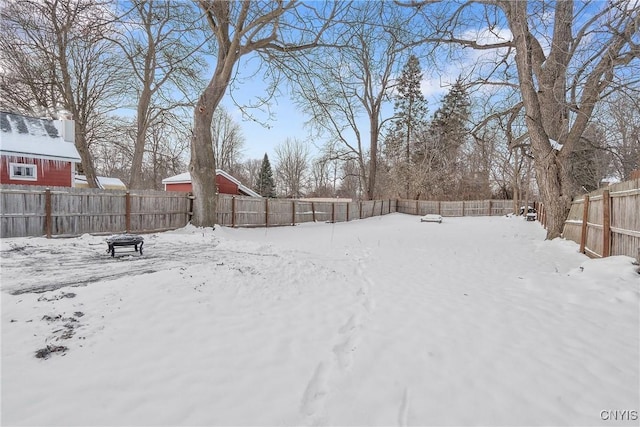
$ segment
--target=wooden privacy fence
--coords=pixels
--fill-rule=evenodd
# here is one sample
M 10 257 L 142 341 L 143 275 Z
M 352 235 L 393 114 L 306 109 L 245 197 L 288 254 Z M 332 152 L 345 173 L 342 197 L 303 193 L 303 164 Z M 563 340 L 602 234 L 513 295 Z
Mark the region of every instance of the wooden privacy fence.
M 591 257 L 604 257 L 616 255 L 625 255 L 638 258 L 640 249 L 640 180 L 636 179 L 613 185 L 582 196 L 572 202 L 570 212 L 563 229 L 563 237 L 579 244 L 581 253 L 585 253 Z
M 58 187 L 49 188 L 33 186 L 0 185 L 0 236 L 5 237 L 48 236 L 72 236 L 86 233 L 105 234 L 128 232 L 135 233 L 161 231 L 183 227 L 188 223 L 191 206 L 187 193 L 179 193 L 159 191 L 123 191 Z
M 74 236 L 86 233 L 99 234 L 156 232 L 184 227 L 189 221 L 193 210 L 193 198 L 189 193 L 140 190 L 125 191 L 67 188 L 58 187 L 50 188 L 30 186 L 0 185 L 0 237 L 53 236 Z M 513 202 L 509 200 L 459 201 L 447 201 L 381 200 L 348 202 L 338 201 L 316 201 L 256 198 L 219 194 L 218 199 L 217 223 L 224 226 L 239 227 L 262 227 L 292 225 L 307 222 L 342 222 L 384 215 L 394 212 L 422 215 L 436 213 L 446 216 L 502 215 L 513 211 Z
M 307 222 L 342 222 L 388 214 L 396 211 L 396 200 L 388 200 L 358 201 L 353 202 L 327 201 L 309 201 L 290 199 L 280 199 L 254 198 L 219 194 L 218 201 L 217 224 L 234 227 L 262 227 L 292 225 Z
M 397 201 L 397 212 L 421 216 L 429 214 L 436 214 L 444 216 L 483 216 L 504 215 L 513 212 L 513 200 L 492 200 L 470 201 L 433 201 L 411 200 L 402 199 Z

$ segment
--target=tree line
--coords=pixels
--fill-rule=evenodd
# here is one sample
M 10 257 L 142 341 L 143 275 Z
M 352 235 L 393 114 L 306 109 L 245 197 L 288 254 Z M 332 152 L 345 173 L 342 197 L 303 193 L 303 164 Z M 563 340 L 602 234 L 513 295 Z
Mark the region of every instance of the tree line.
M 549 239 L 560 234 L 573 195 L 597 188 L 604 177 L 629 178 L 640 162 L 640 115 L 638 75 L 640 8 L 636 0 L 589 1 L 402 1 L 388 2 L 214 1 L 14 0 L 1 5 L 0 62 L 0 108 L 18 113 L 75 120 L 76 142 L 84 173 L 93 186 L 98 174 L 122 177 L 131 188 L 155 188 L 163 177 L 190 170 L 196 198 L 193 221 L 198 226 L 214 225 L 216 208 L 215 168 L 225 169 L 268 196 L 340 196 L 358 198 L 466 199 L 496 197 L 521 197 L 535 193 L 547 205 Z M 221 106 L 221 100 L 243 81 L 239 77 L 246 60 L 258 65 L 257 75 L 269 79 L 268 89 L 258 97 L 264 108 L 284 91 L 308 118 L 308 139 L 288 138 L 277 146 L 270 181 L 266 172 L 270 159 L 242 159 L 242 129 Z M 423 83 L 440 75 L 446 90 L 438 101 L 425 99 Z M 255 106 L 237 105 L 249 117 Z M 319 148 L 312 159 L 310 146 Z

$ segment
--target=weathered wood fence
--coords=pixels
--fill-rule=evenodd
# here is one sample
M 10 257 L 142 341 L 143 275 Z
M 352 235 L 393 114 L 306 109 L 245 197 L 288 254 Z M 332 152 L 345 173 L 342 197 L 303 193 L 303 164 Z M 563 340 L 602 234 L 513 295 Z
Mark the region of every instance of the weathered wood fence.
M 403 199 L 397 201 L 397 212 L 415 215 L 419 215 L 436 214 L 444 216 L 485 216 L 504 215 L 513 212 L 513 200 L 491 200 L 469 201 L 433 201 L 411 200 Z
M 176 193 L 160 191 L 123 191 L 58 187 L 49 188 L 33 186 L 0 185 L 0 237 L 53 236 L 73 236 L 88 233 L 99 234 L 152 232 L 180 228 L 188 223 L 191 206 L 187 193 Z
M 185 226 L 191 218 L 193 198 L 189 193 L 140 190 L 123 191 L 74 188 L 0 185 L 0 237 L 53 236 L 75 236 L 83 234 L 143 233 L 169 230 Z M 234 227 L 263 227 L 293 225 L 306 222 L 342 222 L 384 215 L 395 212 L 419 215 L 438 213 L 444 216 L 502 215 L 513 211 L 513 202 L 508 200 L 462 201 L 444 201 L 440 202 L 390 199 L 382 200 L 346 202 L 338 201 L 312 201 L 256 198 L 219 194 L 218 199 L 217 224 Z
M 396 200 L 381 200 L 348 202 L 308 201 L 289 199 L 263 199 L 219 194 L 218 201 L 217 224 L 234 227 L 263 227 L 293 225 L 306 222 L 342 222 L 371 217 L 385 215 L 396 211 Z
M 575 199 L 572 204 L 568 218 L 565 222 L 563 233 L 564 238 L 574 241 L 580 245 L 580 252 L 592 257 L 604 257 L 616 255 L 625 255 L 633 257 L 639 257 L 640 245 L 640 178 L 612 185 L 607 188 L 598 190 Z

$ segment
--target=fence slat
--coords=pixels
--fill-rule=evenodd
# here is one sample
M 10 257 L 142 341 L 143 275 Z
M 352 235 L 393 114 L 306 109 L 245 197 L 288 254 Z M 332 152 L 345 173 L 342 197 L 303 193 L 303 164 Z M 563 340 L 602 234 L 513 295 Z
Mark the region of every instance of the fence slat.
M 589 197 L 590 196 L 586 195 L 583 201 L 584 206 L 583 209 L 583 217 L 581 234 L 580 243 L 580 252 L 585 254 L 585 249 L 586 243 L 588 218 L 589 204 Z
M 126 203 L 126 192 L 114 190 L 67 188 L 62 187 L 20 186 L 2 184 L 0 188 L 0 197 L 2 204 L 2 215 L 0 215 L 0 237 L 55 236 L 72 236 L 86 233 L 103 234 L 129 232 L 146 232 L 179 228 L 185 226 L 189 219 L 190 205 L 187 193 L 131 190 Z
M 152 232 L 180 228 L 187 224 L 193 212 L 194 197 L 190 193 L 137 190 L 126 191 L 51 187 L 48 197 L 44 187 L 0 185 L 0 200 L 2 207 L 0 218 L 1 237 L 41 236 L 50 229 L 50 234 L 70 236 L 86 233 L 101 234 L 128 232 Z M 219 194 L 217 206 L 217 224 L 235 227 L 292 225 L 310 221 L 331 221 L 336 222 L 360 219 L 397 212 L 402 213 L 432 213 L 435 209 L 449 216 L 460 215 L 462 202 L 439 202 L 396 199 L 392 208 L 392 200 L 343 202 L 309 202 L 287 199 L 265 199 Z M 487 201 L 464 202 L 464 213 L 470 215 L 481 215 L 487 212 L 497 216 L 508 212 L 505 207 L 510 205 L 509 201 L 491 201 L 487 211 Z
M 610 256 L 611 242 L 611 207 L 610 194 L 608 190 L 603 191 L 603 251 L 602 256 L 606 257 Z
M 602 257 L 620 255 L 635 257 L 640 249 L 640 217 L 638 213 L 640 206 L 640 179 L 636 179 L 612 185 L 607 188 L 595 191 L 575 199 L 572 203 L 568 218 L 565 222 L 563 232 L 563 237 L 580 244 L 580 251 L 592 257 Z

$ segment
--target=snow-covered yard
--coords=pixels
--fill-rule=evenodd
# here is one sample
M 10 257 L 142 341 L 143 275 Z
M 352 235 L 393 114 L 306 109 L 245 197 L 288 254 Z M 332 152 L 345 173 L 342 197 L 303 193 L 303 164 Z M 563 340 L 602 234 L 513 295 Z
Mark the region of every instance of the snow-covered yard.
M 107 255 L 105 237 L 84 236 L 73 239 L 22 238 L 1 240 L 2 318 L 2 425 L 619 425 L 638 425 L 639 400 L 639 277 L 630 257 L 591 260 L 577 252 L 576 244 L 562 240 L 546 241 L 540 225 L 514 217 L 446 218 L 442 224 L 420 222 L 419 216 L 394 215 L 338 224 L 319 223 L 268 229 L 185 229 L 145 236 L 144 256 Z

